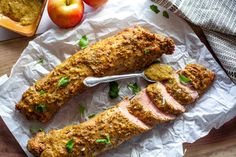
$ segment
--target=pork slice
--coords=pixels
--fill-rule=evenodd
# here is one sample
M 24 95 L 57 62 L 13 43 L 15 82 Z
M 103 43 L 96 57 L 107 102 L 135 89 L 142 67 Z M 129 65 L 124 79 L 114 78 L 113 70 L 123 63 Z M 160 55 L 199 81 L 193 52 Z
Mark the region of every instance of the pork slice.
M 182 113 L 185 112 L 185 108 L 174 99 L 167 91 L 164 85 L 159 82 L 152 84 L 148 86 L 146 90 L 147 92 L 147 94 L 151 100 L 156 106 L 159 109 L 163 112 L 166 113 L 177 115 Z
M 190 88 L 187 84 L 185 85 L 181 83 L 180 84 L 179 75 L 177 74 L 175 74 L 173 78 L 166 82 L 165 85 L 167 92 L 178 102 L 183 105 L 185 105 L 193 103 L 199 97 L 198 93 Z
M 177 73 L 186 77 L 190 79 L 191 81 L 189 83 L 191 86 L 191 88 L 197 91 L 199 95 L 203 94 L 214 81 L 215 75 L 215 73 L 214 72 L 199 64 L 188 64 L 184 69 L 177 71 Z
M 118 106 L 122 114 L 133 123 L 139 126 L 139 127 L 144 129 L 145 130 L 151 129 L 150 127 L 145 124 L 145 123 L 135 116 L 128 111 L 128 107 L 129 107 L 131 103 L 127 98 L 125 99 L 120 103 L 119 102 Z
M 157 108 L 152 102 L 148 96 L 146 92 L 146 89 L 143 90 L 131 100 L 131 103 L 127 107 L 129 112 L 133 115 L 137 117 L 146 124 L 150 126 L 153 126 L 157 124 L 170 121 L 176 118 L 175 116 L 170 114 L 164 113 Z

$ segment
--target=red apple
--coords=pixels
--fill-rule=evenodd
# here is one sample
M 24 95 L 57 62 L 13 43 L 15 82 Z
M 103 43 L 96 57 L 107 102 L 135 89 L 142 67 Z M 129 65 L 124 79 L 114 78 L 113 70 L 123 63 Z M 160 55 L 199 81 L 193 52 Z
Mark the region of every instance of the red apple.
M 53 22 L 57 25 L 62 28 L 70 28 L 76 26 L 82 20 L 84 11 L 84 5 L 82 0 L 49 0 L 48 5 L 48 12 L 49 16 Z
M 97 8 L 101 6 L 108 1 L 106 0 L 84 0 L 85 3 L 94 8 Z

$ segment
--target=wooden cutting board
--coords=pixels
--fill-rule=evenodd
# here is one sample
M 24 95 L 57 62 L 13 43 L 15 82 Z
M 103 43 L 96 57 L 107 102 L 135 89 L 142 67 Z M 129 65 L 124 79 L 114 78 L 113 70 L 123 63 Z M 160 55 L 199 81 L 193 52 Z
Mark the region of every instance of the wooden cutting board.
M 212 130 L 209 135 L 197 141 L 192 144 L 184 144 L 184 148 L 186 152 L 184 157 L 236 157 L 236 117 L 234 119 L 227 123 L 217 130 Z M 13 64 L 14 64 L 19 57 L 24 48 L 29 44 L 27 43 L 35 37 L 30 38 L 20 38 L 8 41 L 0 42 L 0 76 L 4 74 L 9 74 Z M 7 128 L 2 120 L 0 118 L 0 157 L 22 157 L 26 156 L 22 150 L 17 142 Z M 212 51 L 201 29 L 195 26 L 191 25 L 191 26 L 195 32 L 206 46 L 212 53 Z

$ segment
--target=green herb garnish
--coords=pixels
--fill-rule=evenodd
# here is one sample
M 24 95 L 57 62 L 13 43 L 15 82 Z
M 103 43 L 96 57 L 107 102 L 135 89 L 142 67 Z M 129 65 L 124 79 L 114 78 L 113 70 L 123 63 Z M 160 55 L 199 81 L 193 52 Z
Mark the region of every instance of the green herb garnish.
M 160 12 L 160 11 L 156 5 L 150 5 L 150 9 L 157 14 Z
M 144 54 L 149 54 L 150 52 L 150 50 L 146 49 L 144 50 Z
M 108 134 L 105 139 L 97 139 L 96 142 L 98 143 L 111 144 L 110 137 Z
M 38 59 L 37 64 L 44 64 L 44 59 L 43 58 L 39 58 L 39 61 Z
M 81 103 L 79 106 L 79 111 L 81 115 L 84 115 L 86 109 Z
M 132 91 L 133 94 L 137 94 L 141 89 L 138 85 L 137 83 L 130 83 L 126 86 Z
M 89 43 L 89 41 L 86 35 L 82 36 L 82 37 L 79 42 L 79 45 L 81 49 L 84 49 L 88 47 Z
M 35 110 L 40 113 L 42 113 L 46 111 L 47 107 L 45 104 L 39 104 L 35 106 Z
M 164 17 L 169 18 L 169 15 L 167 11 L 163 11 L 163 15 Z
M 71 153 L 73 149 L 74 144 L 74 140 L 72 139 L 68 141 L 66 145 L 67 152 Z
M 118 97 L 119 95 L 119 90 L 118 83 L 114 81 L 112 82 L 109 83 L 110 90 L 109 88 L 109 93 L 108 93 L 110 98 L 113 99 Z
M 64 87 L 68 85 L 69 81 L 69 77 L 62 77 L 58 82 L 58 87 Z
M 91 114 L 87 117 L 90 119 L 93 118 L 96 114 Z
M 44 90 L 40 90 L 39 93 L 41 95 L 45 94 L 47 92 Z
M 191 80 L 183 75 L 180 74 L 179 77 L 180 82 L 185 84 L 191 82 Z
M 43 132 L 46 131 L 42 128 L 30 128 L 30 132 L 33 134 L 35 134 L 39 132 Z
M 158 64 L 162 62 L 161 61 L 157 59 L 158 60 L 156 60 L 151 64 L 156 64 L 154 63 Z

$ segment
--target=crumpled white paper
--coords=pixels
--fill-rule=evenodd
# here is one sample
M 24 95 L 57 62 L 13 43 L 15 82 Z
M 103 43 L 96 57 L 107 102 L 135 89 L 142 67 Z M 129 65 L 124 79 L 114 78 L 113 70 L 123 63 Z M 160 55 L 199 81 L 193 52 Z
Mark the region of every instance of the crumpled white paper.
M 22 115 L 15 110 L 15 105 L 21 98 L 24 91 L 37 80 L 79 49 L 75 42 L 83 35 L 87 35 L 90 41 L 94 42 L 112 35 L 121 30 L 129 26 L 140 25 L 151 30 L 152 32 L 163 33 L 173 38 L 176 44 L 176 49 L 174 54 L 170 56 L 162 56 L 161 61 L 168 64 L 173 65 L 175 69 L 184 68 L 187 63 L 200 63 L 216 72 L 216 78 L 212 87 L 194 104 L 189 106 L 187 112 L 180 116 L 174 121 L 167 124 L 157 126 L 152 130 L 137 137 L 100 156 L 107 157 L 113 156 L 116 157 L 175 157 L 183 156 L 182 142 L 193 142 L 201 137 L 205 136 L 213 128 L 217 128 L 235 116 L 236 112 L 236 88 L 205 47 L 187 24 L 181 19 L 170 13 L 170 18 L 168 19 L 162 16 L 162 13 L 156 14 L 149 9 L 151 2 L 147 0 L 110 0 L 105 6 L 92 13 L 88 13 L 85 19 L 80 26 L 70 30 L 50 30 L 29 43 L 28 47 L 24 51 L 15 65 L 9 78 L 4 84 L 0 86 L 0 114 L 4 121 L 27 155 L 32 156 L 26 149 L 27 141 L 32 136 L 28 128 L 44 127 L 47 131 L 54 128 L 58 129 L 70 124 L 77 124 L 87 119 L 88 115 L 99 112 L 120 101 L 123 97 L 127 95 L 131 96 L 131 92 L 127 87 L 127 83 L 132 82 L 137 82 L 141 87 L 145 87 L 147 83 L 141 79 L 132 79 L 119 81 L 120 89 L 120 98 L 113 100 L 108 99 L 108 84 L 103 84 L 88 90 L 82 94 L 71 99 L 66 106 L 57 113 L 53 120 L 46 124 L 42 124 L 26 120 Z M 80 104 L 86 105 L 86 112 L 84 116 L 80 115 L 78 109 Z M 39 65 L 38 61 L 42 57 L 45 63 Z
M 6 74 L 0 77 L 0 86 L 5 83 L 8 79 L 8 76 Z

